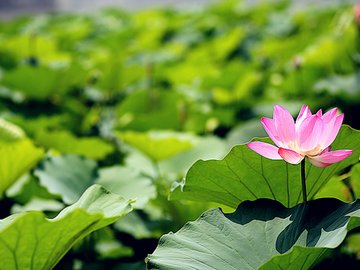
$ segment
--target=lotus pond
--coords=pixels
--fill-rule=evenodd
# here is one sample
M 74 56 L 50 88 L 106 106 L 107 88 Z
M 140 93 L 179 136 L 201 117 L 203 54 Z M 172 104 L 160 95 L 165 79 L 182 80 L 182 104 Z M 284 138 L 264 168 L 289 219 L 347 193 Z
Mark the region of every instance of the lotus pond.
M 360 135 L 359 130 L 360 82 L 360 7 L 351 5 L 298 7 L 283 1 L 271 1 L 253 5 L 229 0 L 215 3 L 200 9 L 151 9 L 133 12 L 109 9 L 90 14 L 53 14 L 15 18 L 0 22 L 0 270 L 72 269 L 77 270 L 164 270 L 343 269 L 360 269 Z

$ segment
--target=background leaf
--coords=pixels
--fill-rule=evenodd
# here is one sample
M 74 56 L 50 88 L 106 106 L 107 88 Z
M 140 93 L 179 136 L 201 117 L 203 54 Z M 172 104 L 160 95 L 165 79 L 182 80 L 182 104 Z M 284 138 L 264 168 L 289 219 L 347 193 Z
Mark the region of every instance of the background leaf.
M 224 141 L 214 136 L 209 136 L 205 137 L 194 137 L 190 139 L 193 145 L 193 148 L 182 152 L 174 156 L 160 162 L 159 165 L 161 171 L 174 174 L 176 173 L 182 177 L 184 176 L 191 165 L 196 161 L 201 158 L 205 159 L 210 158 L 222 158 L 228 152 L 229 148 Z M 211 145 L 211 147 L 208 146 Z
M 42 162 L 42 164 L 33 173 L 39 178 L 41 185 L 47 188 L 51 193 L 60 195 L 65 203 L 70 204 L 75 202 L 87 188 L 93 184 L 97 176 L 97 166 L 95 161 L 72 155 L 68 155 L 64 156 L 50 157 Z
M 136 132 L 129 131 L 125 132 L 117 132 L 118 137 L 124 141 L 124 142 L 133 146 L 145 154 L 149 157 L 154 161 L 159 161 L 164 160 L 183 152 L 192 148 L 192 143 L 185 135 L 177 134 L 173 132 L 154 132 L 142 133 Z
M 81 155 L 88 158 L 97 160 L 105 158 L 109 154 L 114 150 L 113 146 L 97 137 L 90 137 L 78 138 L 73 135 L 69 132 L 64 130 L 65 131 L 41 131 L 37 133 L 36 140 L 39 144 L 47 148 L 52 148 L 57 150 L 65 154 L 74 154 Z
M 99 172 L 99 176 L 96 182 L 112 192 L 118 194 L 127 199 L 133 199 L 137 200 L 132 204 L 136 208 L 143 208 L 147 203 L 151 199 L 156 197 L 156 189 L 152 182 L 149 178 L 142 175 L 137 171 L 133 169 L 119 166 L 114 166 L 107 168 L 102 168 Z
M 6 86 L 17 90 L 35 99 L 42 100 L 46 99 L 50 95 L 57 89 L 56 86 L 57 83 L 60 79 L 60 74 L 56 74 L 56 70 L 46 67 L 32 67 L 29 65 L 22 65 L 17 68 L 5 74 L 1 82 Z
M 23 139 L 18 141 L 9 143 L 0 142 L 0 199 L 3 195 L 4 191 L 12 185 L 21 176 L 30 170 L 42 158 L 44 153 L 42 149 L 34 146 L 30 140 L 26 139 Z

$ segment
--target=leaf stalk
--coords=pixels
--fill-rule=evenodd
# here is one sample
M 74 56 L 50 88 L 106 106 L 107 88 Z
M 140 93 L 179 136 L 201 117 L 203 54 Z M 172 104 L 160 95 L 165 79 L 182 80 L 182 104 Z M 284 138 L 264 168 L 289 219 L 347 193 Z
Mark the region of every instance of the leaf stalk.
M 305 167 L 305 157 L 301 162 L 301 180 L 302 186 L 303 202 L 305 202 L 306 204 L 307 200 L 307 195 L 306 184 Z

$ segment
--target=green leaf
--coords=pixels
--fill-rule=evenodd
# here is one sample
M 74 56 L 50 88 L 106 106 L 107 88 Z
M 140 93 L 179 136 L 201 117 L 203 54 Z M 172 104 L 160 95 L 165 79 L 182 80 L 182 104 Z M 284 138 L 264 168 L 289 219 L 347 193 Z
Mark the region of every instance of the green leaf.
M 42 162 L 42 164 L 33 173 L 39 178 L 41 185 L 47 188 L 49 192 L 60 195 L 65 203 L 70 204 L 75 202 L 87 188 L 93 184 L 97 176 L 97 166 L 95 161 L 72 155 L 68 155 L 64 156 L 50 157 Z
M 53 69 L 44 66 L 40 67 L 32 67 L 28 65 L 21 65 L 19 67 L 4 74 L 2 81 L 3 84 L 11 89 L 18 90 L 28 96 L 38 100 L 44 100 L 49 96 L 54 93 L 57 88 L 56 84 L 59 79 L 59 74 Z
M 343 201 L 351 201 L 351 195 L 346 185 L 340 176 L 333 176 L 321 189 L 315 196 L 314 198 L 336 198 Z
M 320 199 L 301 204 L 289 209 L 277 202 L 269 199 L 260 199 L 255 201 L 247 201 L 240 204 L 235 212 L 230 214 L 223 214 L 220 209 L 211 209 L 204 213 L 198 220 L 188 223 L 178 232 L 165 235 L 159 240 L 159 245 L 152 255 L 147 258 L 148 269 L 184 270 L 191 269 L 240 269 L 244 270 L 263 269 L 309 269 L 322 259 L 330 250 L 335 248 L 342 243 L 348 231 L 355 227 L 360 226 L 360 200 L 350 204 L 342 202 L 336 199 Z
M 300 166 L 289 164 L 282 160 L 276 161 L 267 159 L 250 150 L 246 145 L 240 145 L 233 148 L 229 154 L 222 160 L 197 161 L 190 169 L 187 174 L 186 178 L 183 182 L 176 185 L 171 195 L 171 199 L 185 199 L 217 202 L 235 208 L 241 201 L 250 200 L 254 200 L 260 198 L 269 198 L 274 199 L 289 207 L 298 204 L 301 200 Z M 359 161 L 360 143 L 360 134 L 358 130 L 355 130 L 347 126 L 343 126 L 332 146 L 332 150 L 339 149 L 350 149 L 354 150 L 351 156 L 340 162 L 323 169 L 313 166 L 308 161 L 306 164 L 306 180 L 307 184 L 308 198 L 313 198 L 317 193 L 329 180 L 334 175 L 348 166 Z M 260 140 L 270 142 L 269 138 Z
M 128 131 L 126 132 L 117 132 L 117 136 L 121 139 L 126 143 L 136 148 L 145 154 L 154 161 L 158 161 L 165 160 L 169 158 L 187 150 L 191 149 L 193 146 L 190 140 L 181 134 L 178 134 L 170 132 L 154 132 L 140 133 L 138 132 Z
M 156 189 L 152 182 L 149 178 L 142 175 L 136 170 L 129 168 L 118 166 L 115 166 L 107 168 L 103 168 L 99 170 L 99 177 L 96 182 L 112 192 L 118 194 L 127 199 L 136 199 L 133 205 L 134 208 L 143 208 L 147 203 L 151 199 L 156 197 Z
M 159 177 L 157 169 L 168 178 L 173 175 L 177 179 L 184 177 L 189 167 L 197 160 L 201 158 L 221 158 L 228 152 L 229 148 L 225 142 L 219 138 L 214 136 L 195 136 L 183 133 L 181 135 L 188 140 L 194 146 L 190 149 L 179 153 L 164 160 L 158 162 L 158 169 L 154 164 L 152 160 L 142 152 L 134 148 L 130 148 L 127 152 L 124 162 L 126 166 L 153 178 Z M 209 143 L 212 147 L 208 147 Z
M 350 50 L 352 45 L 347 42 L 344 44 L 339 45 L 338 37 L 333 37 L 329 36 L 321 38 L 317 41 L 312 44 L 304 51 L 303 56 L 304 62 L 308 65 L 312 65 L 322 67 L 336 66 L 336 64 L 348 65 L 351 61 L 346 56 L 346 51 Z M 342 38 L 345 38 L 343 34 Z
M 44 153 L 42 149 L 35 147 L 31 141 L 27 139 L 24 139 L 13 142 L 7 143 L 0 142 L 0 198 L 2 197 L 4 192 L 17 180 L 24 174 L 34 167 L 38 161 L 42 158 Z
M 0 118 L 0 139 L 1 141 L 10 142 L 19 140 L 25 138 L 26 135 L 22 129 L 16 125 L 12 124 L 12 123 Z
M 149 91 L 141 90 L 134 92 L 125 98 L 123 102 L 119 103 L 116 110 L 118 118 L 117 120 L 119 128 L 125 128 L 131 130 L 144 131 L 152 129 L 168 129 L 179 130 L 181 127 L 185 119 L 182 119 L 181 106 L 184 102 L 184 98 L 176 92 L 172 91 L 163 91 L 156 89 L 152 89 Z
M 76 203 L 64 209 L 58 216 L 53 219 L 47 219 L 42 212 L 28 212 L 11 216 L 0 221 L 0 253 L 1 269 L 18 269 L 41 270 L 52 269 L 65 254 L 76 242 L 92 232 L 108 225 L 119 219 L 131 210 L 129 203 L 118 195 L 110 193 L 97 184 L 88 189 Z
M 30 30 L 31 34 L 29 30 L 25 30 L 26 34 L 22 32 L 14 35 L 10 38 L 5 39 L 0 45 L 7 51 L 16 55 L 18 59 L 23 59 L 33 55 L 31 54 L 38 54 L 41 62 L 47 62 L 57 61 L 66 62 L 69 60 L 69 56 L 64 52 L 57 51 L 56 40 L 51 38 L 39 35 L 34 35 L 34 30 Z M 21 28 L 25 27 L 23 24 Z M 31 22 L 29 22 L 30 28 Z M 40 53 L 35 53 L 37 52 L 42 52 Z
M 136 239 L 153 238 L 157 237 L 158 238 L 165 232 L 160 232 L 160 230 L 156 228 L 156 221 L 146 220 L 145 219 L 142 213 L 140 214 L 134 210 L 121 220 L 115 223 L 114 228 L 119 231 L 132 235 Z
M 227 153 L 229 149 L 224 141 L 214 136 L 210 136 L 196 137 L 195 136 L 190 139 L 194 145 L 192 149 L 182 152 L 168 159 L 164 160 L 159 163 L 160 171 L 173 174 L 176 173 L 183 177 L 190 166 L 197 160 L 201 158 L 205 159 L 208 158 L 221 158 Z M 211 147 L 208 146 L 211 145 Z
M 53 148 L 65 154 L 76 154 L 84 156 L 91 159 L 99 160 L 104 158 L 110 153 L 114 150 L 111 144 L 105 142 L 99 138 L 94 137 L 78 138 L 73 135 L 69 132 L 64 130 L 65 131 L 41 131 L 37 134 L 36 139 L 38 143 L 47 148 Z
M 16 202 L 22 205 L 30 203 L 31 200 L 35 198 L 47 200 L 54 200 L 58 201 L 61 197 L 50 193 L 45 187 L 41 186 L 38 180 L 34 175 L 30 174 L 26 174 L 22 177 L 13 185 L 6 191 L 6 196 Z
M 360 163 L 357 164 L 351 168 L 351 184 L 357 198 L 360 198 Z
M 17 90 L 26 95 L 25 96 L 33 99 L 42 101 L 52 96 L 57 95 L 57 98 L 61 98 L 61 95 L 69 91 L 72 87 L 80 85 L 85 83 L 86 72 L 79 63 L 66 63 L 59 64 L 55 65 L 37 65 L 21 64 L 16 68 L 5 72 L 1 83 L 12 90 Z
M 244 37 L 245 36 L 245 32 L 243 28 L 241 27 L 236 27 L 238 28 L 231 29 L 226 35 L 218 37 L 218 38 L 210 45 L 214 47 L 208 49 L 212 50 L 213 55 L 216 60 L 222 60 L 227 57 L 228 57 L 231 52 L 237 48 Z

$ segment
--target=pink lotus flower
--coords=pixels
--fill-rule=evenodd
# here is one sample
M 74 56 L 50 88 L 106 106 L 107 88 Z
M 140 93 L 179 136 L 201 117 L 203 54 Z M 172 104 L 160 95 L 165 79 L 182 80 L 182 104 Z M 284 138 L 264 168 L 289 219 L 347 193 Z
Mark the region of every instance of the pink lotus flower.
M 274 108 L 273 119 L 266 118 L 262 118 L 261 122 L 264 128 L 277 147 L 271 144 L 260 142 L 251 142 L 246 145 L 259 154 L 267 158 L 277 160 L 282 159 L 291 164 L 298 164 L 306 157 L 314 165 L 318 167 L 325 167 L 337 162 L 340 162 L 351 154 L 353 150 L 344 150 L 330 151 L 330 146 L 336 137 L 339 131 L 344 118 L 344 114 L 337 115 L 338 110 L 335 108 L 323 114 L 321 108 L 316 114 L 312 114 L 308 106 L 303 105 L 297 118 L 295 124 L 293 118 L 289 112 L 277 104 Z

